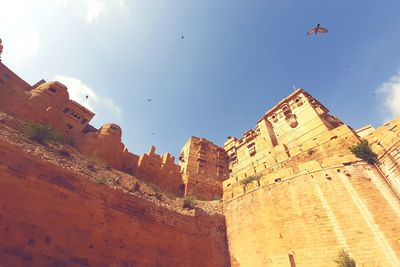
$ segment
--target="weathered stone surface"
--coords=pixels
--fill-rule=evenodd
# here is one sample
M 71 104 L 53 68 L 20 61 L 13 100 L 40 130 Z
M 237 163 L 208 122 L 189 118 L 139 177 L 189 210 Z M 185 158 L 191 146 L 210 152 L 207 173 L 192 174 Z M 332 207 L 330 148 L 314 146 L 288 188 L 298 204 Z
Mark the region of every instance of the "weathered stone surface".
M 224 149 L 216 145 L 204 138 L 200 138 L 192 136 L 183 147 L 179 158 L 185 184 L 185 195 L 207 200 L 222 199 L 222 181 L 229 177 L 228 164 L 228 158 Z
M 191 137 L 182 150 L 179 167 L 171 154 L 157 155 L 154 147 L 141 156 L 130 153 L 121 141 L 122 131 L 117 124 L 106 124 L 98 130 L 89 124 L 94 114 L 69 98 L 67 87 L 57 82 L 46 82 L 42 80 L 31 86 L 0 62 L 0 110 L 12 115 L 0 114 L 0 266 L 246 266 L 336 266 L 333 259 L 341 248 L 346 250 L 360 266 L 400 266 L 400 117 L 376 129 L 367 126 L 355 131 L 330 114 L 325 107 L 303 89 L 298 89 L 267 112 L 257 123 L 255 128 L 246 132 L 241 139 L 229 137 L 222 148 L 203 138 Z M 50 124 L 74 140 L 77 150 L 63 145 L 49 145 L 46 149 L 21 137 L 26 123 L 12 117 Z M 377 165 L 368 165 L 350 153 L 350 147 L 360 142 L 361 137 L 367 139 L 378 156 Z M 212 201 L 204 201 L 194 210 L 182 210 L 183 199 L 168 198 L 164 193 L 210 200 L 223 196 L 224 216 L 216 211 Z M 60 149 L 64 150 L 64 158 L 60 158 Z M 111 168 L 125 171 L 119 173 Z
M 0 151 L 8 151 L 0 157 L 0 263 L 5 266 L 124 266 L 176 266 L 228 266 L 224 218 L 220 215 L 210 215 L 197 210 L 194 216 L 185 215 L 155 206 L 150 202 L 95 183 L 78 173 L 74 173 L 53 164 L 44 162 L 39 158 L 22 152 L 19 147 L 8 144 L 0 139 Z M 16 169 L 27 175 L 22 179 L 15 173 Z

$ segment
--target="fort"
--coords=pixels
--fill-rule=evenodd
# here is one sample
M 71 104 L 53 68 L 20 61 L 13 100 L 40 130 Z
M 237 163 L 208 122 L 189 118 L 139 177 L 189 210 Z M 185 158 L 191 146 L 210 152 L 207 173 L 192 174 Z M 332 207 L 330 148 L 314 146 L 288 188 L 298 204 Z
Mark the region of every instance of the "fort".
M 89 124 L 96 114 L 69 98 L 68 88 L 59 82 L 40 81 L 33 85 L 27 83 L 0 61 L 0 266 L 292 266 L 336 266 L 334 259 L 340 250 L 344 250 L 361 266 L 400 266 L 400 117 L 376 129 L 369 125 L 356 130 L 329 113 L 328 109 L 304 89 L 299 88 L 270 109 L 240 138 L 230 137 L 220 146 L 204 138 L 191 136 L 183 147 L 177 162 L 171 154 L 158 155 L 153 145 L 146 154 L 137 155 L 130 152 L 121 141 L 122 129 L 114 123 L 108 123 L 97 129 Z M 31 123 L 50 125 L 64 136 L 65 143 L 44 145 L 36 143 L 24 137 L 23 131 Z M 377 163 L 369 164 L 353 155 L 349 148 L 359 143 L 363 139 L 367 140 L 377 156 Z M 198 201 L 198 206 L 193 209 L 182 208 L 187 199 Z

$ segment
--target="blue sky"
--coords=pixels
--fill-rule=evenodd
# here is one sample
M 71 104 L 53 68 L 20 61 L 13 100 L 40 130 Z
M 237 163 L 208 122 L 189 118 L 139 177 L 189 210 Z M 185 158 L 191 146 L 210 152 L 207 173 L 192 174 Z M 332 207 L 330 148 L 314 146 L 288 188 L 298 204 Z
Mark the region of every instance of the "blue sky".
M 97 127 L 108 122 L 115 122 L 123 127 L 123 141 L 130 151 L 137 154 L 145 153 L 153 143 L 159 153 L 170 152 L 176 156 L 190 135 L 204 137 L 222 146 L 228 135 L 240 137 L 246 130 L 254 127 L 257 120 L 278 101 L 293 91 L 292 84 L 306 89 L 346 123 L 355 128 L 371 123 L 376 126 L 400 114 L 400 0 L 376 1 L 334 1 L 236 0 L 167 0 L 35 0 L 0 0 L 0 36 L 4 43 L 3 62 L 31 84 L 43 78 L 47 80 L 59 80 L 68 86 L 72 98 L 98 113 L 92 124 Z M 318 23 L 329 29 L 329 33 L 310 37 L 304 33 Z M 88 93 L 89 100 L 83 100 Z

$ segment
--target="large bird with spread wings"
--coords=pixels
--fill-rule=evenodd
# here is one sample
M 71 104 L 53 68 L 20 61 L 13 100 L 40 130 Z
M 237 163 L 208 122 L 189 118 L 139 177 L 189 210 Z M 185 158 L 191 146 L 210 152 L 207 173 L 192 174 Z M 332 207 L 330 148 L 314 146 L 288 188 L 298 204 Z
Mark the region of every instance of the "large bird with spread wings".
M 328 29 L 321 27 L 320 28 L 320 24 L 317 24 L 317 27 L 310 29 L 307 33 L 307 35 L 311 35 L 315 34 L 316 35 L 318 33 L 324 33 L 328 32 Z

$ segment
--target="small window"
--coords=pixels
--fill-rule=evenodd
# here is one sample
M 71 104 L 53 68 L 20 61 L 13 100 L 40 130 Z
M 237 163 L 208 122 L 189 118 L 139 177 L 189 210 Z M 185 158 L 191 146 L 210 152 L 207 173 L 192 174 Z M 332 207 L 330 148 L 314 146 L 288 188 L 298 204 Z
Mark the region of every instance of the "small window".
M 67 123 L 67 125 L 68 129 L 72 129 L 74 127 L 72 125 Z
M 281 182 L 281 178 L 277 178 L 273 181 L 277 182 Z
M 52 87 L 51 86 L 48 90 L 53 93 L 56 93 L 57 91 L 58 90 Z
M 295 99 L 295 104 L 299 107 L 303 105 L 303 103 L 300 98 L 301 97 L 299 97 Z

